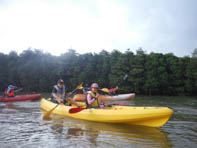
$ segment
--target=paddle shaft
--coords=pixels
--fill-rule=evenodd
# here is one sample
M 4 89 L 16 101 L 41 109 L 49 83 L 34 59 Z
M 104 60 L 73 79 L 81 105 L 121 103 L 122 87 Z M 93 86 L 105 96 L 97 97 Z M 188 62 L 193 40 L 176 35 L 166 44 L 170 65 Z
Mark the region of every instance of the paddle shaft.
M 14 91 L 16 93 L 24 89 L 22 88 L 18 89 Z
M 47 112 L 43 115 L 43 119 L 48 119 L 48 118 L 54 109 L 55 110 L 59 105 L 58 103 L 56 106 L 49 111 Z
M 57 108 L 60 104 L 57 104 L 55 107 L 50 110 L 50 112 L 51 112 Z
M 76 87 L 71 93 L 71 94 L 67 96 L 67 97 L 72 95 L 75 91 L 81 87 L 82 87 L 82 84 L 84 83 L 82 83 Z

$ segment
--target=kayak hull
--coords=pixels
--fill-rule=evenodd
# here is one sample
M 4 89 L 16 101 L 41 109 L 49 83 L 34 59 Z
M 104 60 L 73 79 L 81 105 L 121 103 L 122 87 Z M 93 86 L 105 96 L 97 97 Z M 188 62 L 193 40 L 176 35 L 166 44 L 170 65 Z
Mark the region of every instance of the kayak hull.
M 137 125 L 153 127 L 159 127 L 164 125 L 170 118 L 173 112 L 172 110 L 167 107 L 140 107 L 118 106 L 114 106 L 108 109 L 86 109 L 80 112 L 72 114 L 69 113 L 69 109 L 73 108 L 73 106 L 71 106 L 59 105 L 52 113 L 60 115 L 85 120 L 98 122 L 111 123 L 119 123 L 124 124 Z M 56 106 L 56 104 L 49 101 L 45 99 L 42 99 L 40 105 L 43 110 L 48 111 L 52 109 L 52 108 Z
M 0 102 L 8 102 L 23 101 L 34 100 L 38 100 L 42 97 L 41 96 L 40 94 L 33 94 L 29 95 L 23 95 L 12 97 L 0 97 Z
M 99 96 L 99 100 L 104 101 L 114 101 L 129 100 L 133 100 L 135 96 L 135 93 L 131 93 L 129 94 L 122 94 L 113 96 L 105 95 L 101 95 Z M 73 99 L 76 101 L 85 101 L 86 97 L 86 95 L 84 94 L 76 94 Z

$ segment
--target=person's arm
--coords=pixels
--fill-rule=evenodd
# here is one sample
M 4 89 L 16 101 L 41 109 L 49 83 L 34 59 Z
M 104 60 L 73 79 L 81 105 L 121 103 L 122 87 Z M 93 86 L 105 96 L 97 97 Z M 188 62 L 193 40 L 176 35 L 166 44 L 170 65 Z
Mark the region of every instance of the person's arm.
M 62 102 L 63 104 L 63 100 L 54 93 L 52 93 L 52 95 L 56 100 L 57 102 L 61 104 Z
M 98 99 L 100 106 L 100 107 L 105 106 L 105 103 L 99 99 L 100 94 L 98 93 L 97 92 L 96 98 Z
M 71 92 L 70 92 L 66 93 L 65 97 L 66 95 L 66 100 L 72 104 L 76 105 L 78 107 L 82 107 L 71 98 L 69 97 L 74 93 Z
M 63 99 L 61 99 L 60 96 L 59 98 L 57 94 L 56 96 L 57 91 L 55 87 L 54 87 L 52 91 L 52 95 L 56 100 L 57 102 L 61 104 L 62 102 L 63 104 Z
M 5 91 L 7 91 L 7 94 L 9 94 L 11 90 L 9 88 Z
M 92 105 L 91 104 L 95 101 L 94 97 L 93 100 L 90 94 L 87 94 L 87 100 L 88 104 Z

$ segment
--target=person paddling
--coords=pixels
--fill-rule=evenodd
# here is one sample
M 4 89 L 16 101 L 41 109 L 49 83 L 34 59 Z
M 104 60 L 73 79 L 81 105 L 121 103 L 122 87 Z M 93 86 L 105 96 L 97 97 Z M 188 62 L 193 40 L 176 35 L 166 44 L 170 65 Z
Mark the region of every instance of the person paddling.
M 17 90 L 14 90 L 18 87 L 11 85 L 9 85 L 8 88 L 5 89 L 4 94 L 5 96 L 9 97 L 13 97 L 16 95 L 14 94 L 22 90 L 24 88 L 21 88 Z
M 109 89 L 109 95 L 116 95 L 116 91 L 118 90 L 118 86 L 117 86 L 114 88 Z
M 88 91 L 86 99 L 86 104 L 87 108 L 100 108 L 104 107 L 104 106 L 103 102 L 100 102 L 98 98 L 99 98 L 100 94 L 98 92 L 99 87 L 97 83 L 93 83 L 90 88 L 90 91 Z
M 66 91 L 64 83 L 65 82 L 61 79 L 59 79 L 56 86 L 55 84 L 52 90 L 51 97 L 51 101 L 55 103 L 62 104 L 66 104 L 68 102 L 72 103 L 70 104 L 74 104 L 79 107 L 81 106 L 75 102 L 75 101 L 70 98 L 67 97 L 68 96 L 72 95 L 72 93 L 70 92 L 66 94 Z M 65 96 L 65 94 L 66 95 L 66 99 Z
M 118 90 L 118 86 L 114 87 L 116 88 L 109 88 L 111 89 L 106 88 L 102 88 L 101 91 L 108 95 L 116 95 L 116 91 Z

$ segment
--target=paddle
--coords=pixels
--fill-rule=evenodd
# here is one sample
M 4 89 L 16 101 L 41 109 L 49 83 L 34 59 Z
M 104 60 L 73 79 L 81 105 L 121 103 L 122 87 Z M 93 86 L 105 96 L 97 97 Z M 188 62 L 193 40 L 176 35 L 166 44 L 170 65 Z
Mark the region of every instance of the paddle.
M 23 88 L 21 88 L 14 91 L 16 93 L 23 90 Z
M 82 108 L 77 107 L 69 109 L 69 112 L 70 114 L 77 113 L 87 108 Z M 129 103 L 123 102 L 119 104 L 112 104 L 107 106 L 112 107 L 114 105 L 125 105 Z
M 60 104 L 57 104 L 56 106 L 47 112 L 43 115 L 43 119 L 49 119 L 49 117 L 53 110 L 57 108 L 56 107 Z
M 55 107 L 48 111 L 49 112 L 44 113 L 43 118 L 44 119 L 48 119 L 50 115 L 53 111 L 54 110 L 60 105 L 58 103 Z M 76 90 L 80 88 L 80 86 L 81 88 L 83 83 L 82 83 L 76 87 L 71 93 L 69 96 L 71 96 L 74 92 Z
M 75 88 L 71 93 L 71 95 L 78 89 L 83 88 L 82 84 L 83 86 L 83 82 Z

